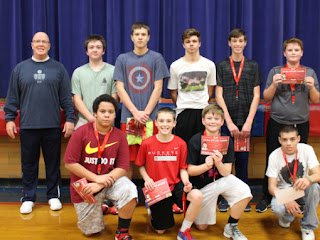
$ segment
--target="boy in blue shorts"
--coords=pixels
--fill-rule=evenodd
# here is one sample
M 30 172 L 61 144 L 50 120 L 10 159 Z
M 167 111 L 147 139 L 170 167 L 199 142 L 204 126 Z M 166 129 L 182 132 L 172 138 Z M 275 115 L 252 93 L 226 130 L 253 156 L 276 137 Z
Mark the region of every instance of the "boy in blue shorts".
M 224 229 L 223 236 L 237 240 L 248 240 L 240 231 L 237 226 L 239 220 L 247 205 L 252 197 L 251 191 L 247 184 L 231 174 L 233 164 L 235 160 L 233 142 L 231 138 L 229 140 L 228 152 L 224 155 L 220 152 L 216 150 L 210 155 L 201 155 L 201 136 L 220 136 L 220 129 L 224 122 L 224 113 L 221 107 L 217 105 L 209 105 L 202 111 L 202 122 L 205 127 L 205 131 L 199 133 L 193 136 L 188 143 L 188 153 L 187 157 L 188 171 L 193 187 L 199 189 L 202 193 L 203 199 L 201 208 L 195 222 L 196 227 L 200 230 L 205 230 L 208 226 L 216 223 L 216 208 L 218 196 L 221 195 L 227 200 L 231 208 L 229 220 Z
M 151 214 L 150 224 L 158 234 L 163 234 L 165 230 L 175 225 L 172 208 L 174 202 L 182 209 L 182 200 L 183 192 L 188 193 L 186 199 L 190 202 L 183 222 L 178 234 L 177 239 L 182 240 L 190 240 L 195 239 L 191 236 L 190 229 L 200 209 L 202 201 L 202 195 L 200 191 L 192 188 L 187 171 L 186 157 L 187 155 L 187 147 L 185 142 L 180 138 L 171 133 L 176 124 L 175 117 L 175 113 L 170 107 L 162 107 L 157 113 L 155 122 L 159 133 L 143 141 L 138 153 L 135 164 L 139 166 L 139 171 L 145 182 L 145 187 L 151 192 L 154 188 L 154 182 L 166 178 L 172 193 L 172 196 L 150 206 Z

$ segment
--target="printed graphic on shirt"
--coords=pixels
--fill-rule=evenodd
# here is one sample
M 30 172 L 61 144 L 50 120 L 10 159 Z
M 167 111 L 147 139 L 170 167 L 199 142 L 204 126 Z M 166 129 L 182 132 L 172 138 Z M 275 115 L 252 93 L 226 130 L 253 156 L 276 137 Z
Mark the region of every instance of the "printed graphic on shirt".
M 111 159 L 105 158 L 101 158 L 101 164 L 104 165 L 114 165 L 115 159 L 116 158 L 109 158 Z M 85 157 L 84 163 L 89 164 L 97 165 L 98 158 L 90 157 Z
M 154 161 L 177 161 L 177 156 L 179 152 L 180 151 L 173 151 L 167 150 L 169 151 L 148 151 L 148 155 L 152 155 L 154 157 Z
M 203 91 L 205 88 L 205 84 L 207 76 L 207 72 L 205 71 L 196 71 L 192 72 L 186 72 L 179 75 L 179 80 L 181 88 L 181 91 L 187 92 L 192 91 Z
M 148 88 L 152 80 L 152 72 L 150 68 L 146 65 L 145 64 L 141 64 L 141 66 L 137 66 L 127 67 L 128 76 L 127 77 L 129 86 L 135 94 L 144 93 Z
M 43 71 L 41 70 L 37 70 L 37 73 L 34 74 L 34 80 L 38 82 L 36 83 L 42 83 L 45 79 L 45 74 L 41 72 Z
M 291 176 L 288 170 L 287 165 L 286 165 L 282 167 L 280 171 L 280 174 L 285 182 L 289 184 L 291 184 L 293 180 L 292 181 Z M 298 158 L 298 167 L 296 177 L 296 181 L 299 178 L 303 177 L 304 172 L 304 168 L 301 162 L 300 163 Z M 291 174 L 294 175 L 294 171 L 293 173 L 294 168 L 295 160 L 290 163 L 288 163 L 290 170 Z
M 88 154 L 92 154 L 98 152 L 98 147 L 92 148 L 90 147 L 91 141 L 86 145 L 85 150 L 85 152 Z M 119 142 L 113 142 L 115 143 L 106 144 L 105 147 L 106 148 L 115 144 Z

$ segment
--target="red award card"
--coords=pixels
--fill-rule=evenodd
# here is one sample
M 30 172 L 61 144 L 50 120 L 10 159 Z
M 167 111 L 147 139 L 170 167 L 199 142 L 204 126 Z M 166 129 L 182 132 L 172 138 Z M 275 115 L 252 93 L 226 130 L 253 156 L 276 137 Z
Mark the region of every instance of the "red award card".
M 165 178 L 158 181 L 154 182 L 154 188 L 152 191 L 148 191 L 145 187 L 142 189 L 148 206 L 150 206 L 162 200 L 171 196 L 172 196 L 172 194 L 171 192 L 166 178 Z
M 250 150 L 250 136 L 246 137 L 248 138 L 234 138 L 234 151 L 237 152 L 249 152 Z
M 135 123 L 135 119 L 133 118 L 131 118 L 128 122 L 126 128 L 126 134 L 134 135 L 135 136 L 142 137 L 143 135 L 143 127 L 140 128 L 136 127 L 134 123 Z
M 228 150 L 229 140 L 229 136 L 206 136 L 202 135 L 201 138 L 201 155 L 210 155 L 214 150 L 218 150 L 220 152 L 224 155 L 227 154 Z
M 281 68 L 282 82 L 280 83 L 285 84 L 303 84 L 305 80 L 306 74 L 306 68 Z
M 82 191 L 83 187 L 87 185 L 88 183 L 86 179 L 87 178 L 83 178 L 73 183 L 72 184 L 73 187 L 81 197 L 84 201 L 90 204 L 93 204 L 98 203 L 93 195 L 88 195 L 86 194 Z

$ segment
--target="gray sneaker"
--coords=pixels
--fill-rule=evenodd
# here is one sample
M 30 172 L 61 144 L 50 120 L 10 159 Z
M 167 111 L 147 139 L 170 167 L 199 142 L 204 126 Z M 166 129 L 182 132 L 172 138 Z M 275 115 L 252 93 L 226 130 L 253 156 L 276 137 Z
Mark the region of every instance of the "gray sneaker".
M 239 224 L 235 223 L 227 223 L 224 229 L 224 231 L 223 235 L 228 238 L 230 238 L 234 240 L 248 240 L 240 231 L 237 226 Z

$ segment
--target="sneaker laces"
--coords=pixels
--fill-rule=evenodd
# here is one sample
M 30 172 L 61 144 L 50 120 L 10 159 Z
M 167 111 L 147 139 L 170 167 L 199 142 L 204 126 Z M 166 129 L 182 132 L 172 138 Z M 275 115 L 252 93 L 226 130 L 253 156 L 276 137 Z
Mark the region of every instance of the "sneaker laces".
M 243 235 L 240 231 L 237 226 L 237 224 L 230 224 L 231 228 L 232 235 L 234 235 L 243 236 Z
M 183 235 L 187 237 L 187 239 L 192 240 L 194 239 L 191 234 L 190 229 L 189 227 L 188 229 L 187 229 L 183 232 L 182 233 Z

